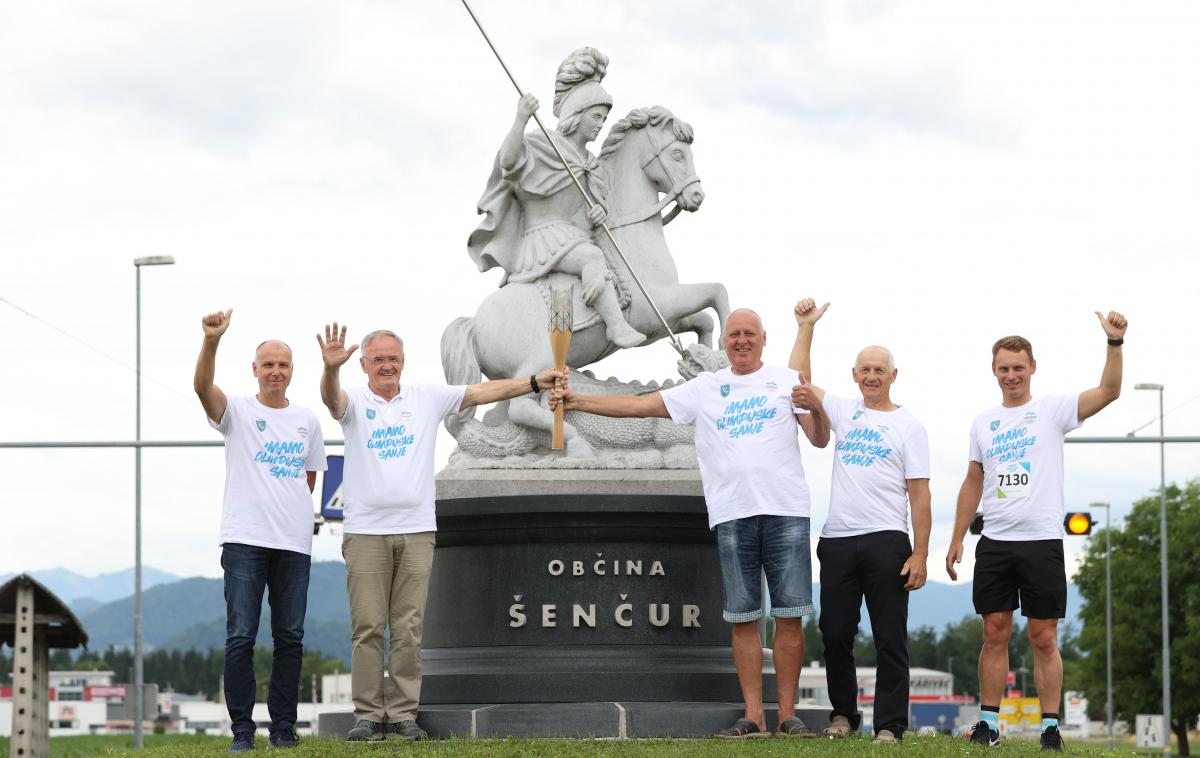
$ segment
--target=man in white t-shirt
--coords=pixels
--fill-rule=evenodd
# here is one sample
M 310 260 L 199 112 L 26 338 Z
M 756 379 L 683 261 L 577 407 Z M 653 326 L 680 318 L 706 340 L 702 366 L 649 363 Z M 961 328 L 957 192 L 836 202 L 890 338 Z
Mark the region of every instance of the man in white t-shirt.
M 1027 620 L 1027 630 L 1035 660 L 1035 681 L 1043 713 L 1042 750 L 1062 751 L 1062 739 L 1057 725 L 1062 684 L 1062 664 L 1057 645 L 1059 619 L 1066 617 L 1066 583 L 1063 548 L 1064 490 L 1063 439 L 1068 433 L 1119 397 L 1122 378 L 1122 345 L 1127 326 L 1126 317 L 1114 311 L 1105 316 L 1095 312 L 1107 339 L 1106 360 L 1098 386 L 1078 394 L 1033 398 L 1030 383 L 1037 366 L 1029 341 L 1019 336 L 1003 337 L 992 346 L 992 370 L 1002 392 L 1002 404 L 976 417 L 971 429 L 968 471 L 958 496 L 957 515 L 945 566 L 952 580 L 958 579 L 954 565 L 962 560 L 964 537 L 982 501 L 984 528 L 976 552 L 973 588 L 974 609 L 984 617 L 983 646 L 979 663 L 981 716 L 972 733 L 972 743 L 999 744 L 998 713 L 1008 670 L 1008 642 L 1012 631 L 1013 611 L 1019 606 Z
M 828 416 L 836 441 L 829 509 L 816 552 L 820 565 L 821 604 L 820 625 L 832 715 L 826 736 L 844 737 L 859 728 L 858 689 L 854 648 L 864 596 L 870 620 L 877 661 L 873 725 L 877 743 L 899 741 L 908 727 L 910 670 L 907 643 L 908 593 L 925 585 L 931 520 L 929 447 L 925 427 L 907 409 L 892 402 L 889 391 L 898 374 L 891 352 L 872 345 L 858 352 L 851 373 L 862 397 L 852 399 L 836 397 L 809 383 L 793 388 L 792 403 L 807 406 L 820 401 Z M 829 305 L 818 308 L 810 298 L 796 304 L 797 336 L 789 367 L 811 377 L 810 353 L 814 327 Z M 911 507 L 915 547 L 909 543 L 908 513 Z
M 252 369 L 260 390 L 253 396 L 227 396 L 214 382 L 217 347 L 231 320 L 232 309 L 203 317 L 204 339 L 195 370 L 194 387 L 209 421 L 225 438 L 226 477 L 220 536 L 227 616 L 224 668 L 224 691 L 234 737 L 229 752 L 254 750 L 255 723 L 253 717 L 256 690 L 253 651 L 259 625 L 264 589 L 268 590 L 273 640 L 273 655 L 268 695 L 270 747 L 296 747 L 295 731 L 314 517 L 312 493 L 317 471 L 327 469 L 321 426 L 313 411 L 290 402 L 285 395 L 293 373 L 292 352 L 285 343 L 270 339 L 257 346 Z
M 815 736 L 794 713 L 799 674 L 803 659 L 803 617 L 812 614 L 809 533 L 810 502 L 798 442 L 797 423 L 815 447 L 825 447 L 829 437 L 828 421 L 818 402 L 806 409 L 794 408 L 789 393 L 798 376 L 794 372 L 762 363 L 766 335 L 757 313 L 742 308 L 728 315 L 723 344 L 731 365 L 663 391 L 645 395 L 589 396 L 566 390 L 560 395 L 565 408 L 612 417 L 659 417 L 695 427 L 695 443 L 710 525 L 716 533 L 723 585 L 724 619 L 732 624 L 732 649 L 746 708 L 744 717 L 717 732 L 718 737 L 734 738 L 768 736 L 762 701 L 762 648 L 757 626 L 761 615 L 761 577 L 765 572 L 775 625 L 774 660 L 778 690 L 779 733 L 788 736 Z M 551 407 L 557 403 L 557 393 L 551 393 Z
M 349 391 L 341 389 L 339 371 L 359 346 L 346 347 L 346 326 L 326 325 L 324 339 L 317 334 L 325 367 L 321 382 L 321 398 L 345 434 L 345 464 L 343 478 L 344 528 L 342 551 L 346 562 L 352 633 L 352 695 L 357 721 L 346 737 L 353 741 L 378 741 L 389 735 L 416 741 L 427 735 L 416 723 L 421 689 L 421 635 L 436 533 L 434 459 L 438 428 L 445 416 L 476 406 L 552 389 L 559 378 L 566 382 L 565 373 L 550 369 L 526 378 L 488 381 L 468 386 L 400 383 L 404 362 L 404 343 L 395 333 L 384 330 L 371 331 L 363 338 L 360 365 L 368 380 L 366 386 Z M 387 666 L 390 685 L 384 690 L 384 630 L 391 630 Z

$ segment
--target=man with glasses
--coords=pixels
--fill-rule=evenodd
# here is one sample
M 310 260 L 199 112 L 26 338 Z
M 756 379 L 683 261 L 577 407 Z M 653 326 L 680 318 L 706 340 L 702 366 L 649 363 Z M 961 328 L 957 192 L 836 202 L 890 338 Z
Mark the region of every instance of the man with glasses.
M 379 741 L 390 735 L 414 741 L 427 735 L 416 723 L 421 685 L 420 649 L 423 617 L 435 542 L 435 488 L 433 466 L 438 426 L 447 415 L 475 406 L 511 399 L 530 392 L 552 389 L 560 376 L 566 384 L 565 372 L 547 370 L 527 378 L 488 381 L 468 386 L 400 383 L 404 362 L 404 343 L 395 333 L 384 330 L 371 331 L 363 338 L 360 366 L 368 378 L 367 385 L 347 392 L 340 387 L 339 369 L 360 346 L 345 347 L 347 327 L 334 323 L 317 336 L 325 366 L 320 386 L 322 401 L 342 427 L 345 439 L 343 556 L 346 562 L 352 633 L 352 695 L 357 722 L 347 735 L 351 741 Z M 383 640 L 385 629 L 391 629 L 387 668 L 391 684 L 385 693 Z

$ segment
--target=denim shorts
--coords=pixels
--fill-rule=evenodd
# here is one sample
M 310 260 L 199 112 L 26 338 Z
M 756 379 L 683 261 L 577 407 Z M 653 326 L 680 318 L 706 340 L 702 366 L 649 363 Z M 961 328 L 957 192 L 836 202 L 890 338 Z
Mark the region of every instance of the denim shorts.
M 756 621 L 762 616 L 762 575 L 765 574 L 772 616 L 778 618 L 797 618 L 813 614 L 812 593 L 812 572 L 809 540 L 810 520 L 806 517 L 758 515 L 720 523 L 715 527 L 723 583 L 724 605 L 723 619 L 732 623 Z

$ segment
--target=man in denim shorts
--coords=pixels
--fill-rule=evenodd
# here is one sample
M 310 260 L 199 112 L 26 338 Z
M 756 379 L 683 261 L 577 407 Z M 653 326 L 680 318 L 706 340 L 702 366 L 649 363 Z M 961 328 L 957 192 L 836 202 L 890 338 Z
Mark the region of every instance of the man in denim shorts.
M 793 712 L 803 655 L 803 616 L 813 614 L 809 538 L 810 501 L 798 444 L 797 423 L 814 446 L 825 447 L 829 438 L 829 421 L 818 401 L 807 409 L 794 408 L 789 395 L 798 375 L 786 369 L 763 364 L 762 357 L 767 338 L 760 319 L 753 311 L 741 309 L 729 314 L 723 342 L 731 366 L 657 393 L 645 395 L 587 396 L 567 390 L 560 394 L 565 408 L 614 417 L 660 417 L 695 426 L 697 455 L 711 527 L 716 531 L 724 594 L 724 619 L 732 624 L 732 648 L 745 704 L 745 716 L 717 733 L 718 737 L 735 738 L 768 736 L 762 702 L 762 646 L 757 629 L 762 614 L 761 577 L 765 572 L 776 627 L 773 651 L 778 690 L 779 734 L 790 736 L 815 736 Z

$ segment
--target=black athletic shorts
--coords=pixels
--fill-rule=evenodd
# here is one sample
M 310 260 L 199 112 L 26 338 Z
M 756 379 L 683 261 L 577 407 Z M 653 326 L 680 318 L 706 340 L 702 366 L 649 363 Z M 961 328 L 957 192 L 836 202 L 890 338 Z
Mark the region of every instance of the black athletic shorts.
M 993 540 L 981 535 L 976 551 L 972 594 L 976 613 L 981 614 L 1013 611 L 1020 607 L 1024 617 L 1037 619 L 1065 618 L 1067 592 L 1063 543 L 1061 539 L 1022 541 Z

